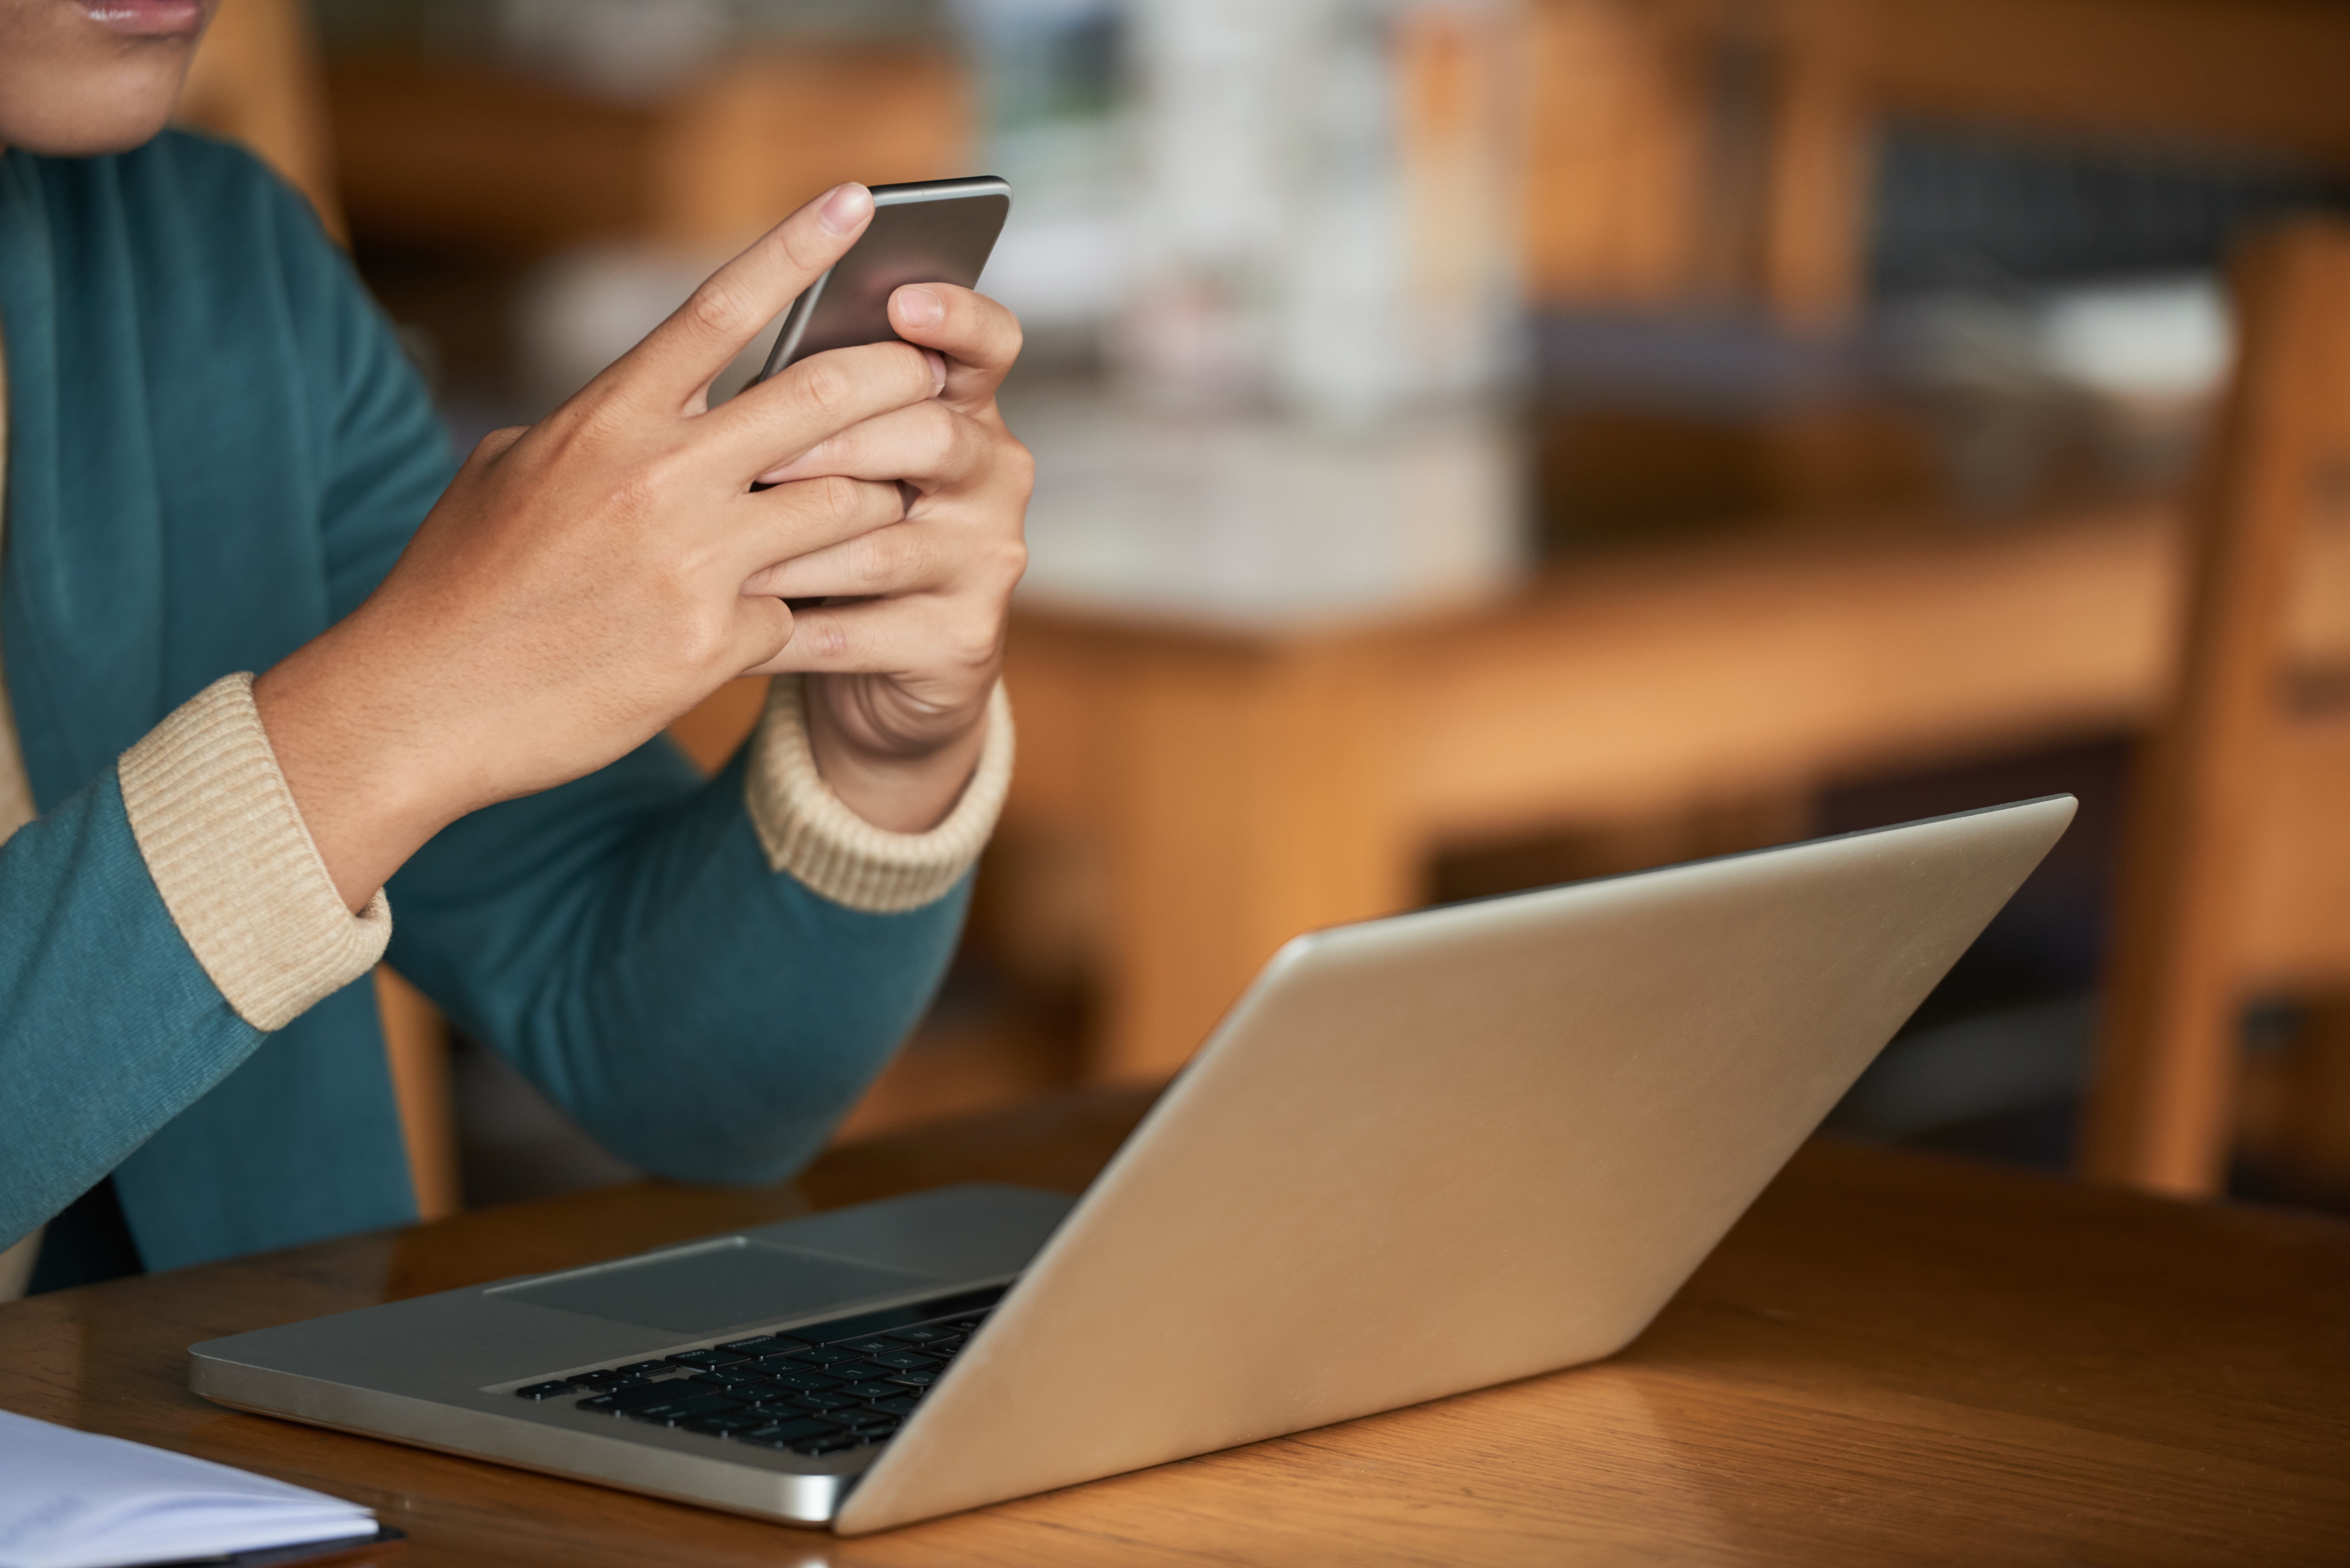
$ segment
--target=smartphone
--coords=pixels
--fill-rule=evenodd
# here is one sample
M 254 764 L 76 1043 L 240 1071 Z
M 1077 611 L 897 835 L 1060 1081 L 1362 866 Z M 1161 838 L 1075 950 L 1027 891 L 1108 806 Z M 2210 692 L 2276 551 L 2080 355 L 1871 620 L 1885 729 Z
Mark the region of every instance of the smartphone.
M 1012 188 L 999 177 L 975 177 L 870 187 L 876 209 L 868 228 L 847 253 L 792 303 L 757 380 L 764 380 L 798 359 L 828 349 L 897 339 L 886 311 L 891 293 L 906 284 L 935 282 L 974 287 L 1009 213 Z

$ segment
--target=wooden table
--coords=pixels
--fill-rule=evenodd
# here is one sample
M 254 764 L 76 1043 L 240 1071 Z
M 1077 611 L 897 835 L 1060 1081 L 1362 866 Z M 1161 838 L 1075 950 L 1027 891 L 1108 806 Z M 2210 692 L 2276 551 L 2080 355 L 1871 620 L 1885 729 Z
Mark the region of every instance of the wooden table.
M 1818 1141 L 1802 1152 L 1644 1337 L 1609 1362 L 852 1542 L 219 1409 L 186 1392 L 184 1345 L 203 1338 L 511 1273 L 561 1268 L 696 1234 L 969 1178 L 1079 1189 L 1145 1106 L 1142 1093 L 1098 1089 L 991 1118 L 835 1148 L 795 1186 L 740 1190 L 633 1186 L 0 1306 L 0 1407 L 188 1451 L 363 1500 L 412 1538 L 401 1564 L 975 1564 L 1790 1563 L 1819 1568 L 1893 1563 L 2340 1563 L 2350 1535 L 2350 1224 L 2304 1214 L 2172 1202 L 1910 1153 Z
M 1436 847 L 1557 826 L 1662 817 L 1768 792 L 1803 793 L 1840 774 L 1948 759 L 2128 726 L 2152 712 L 2164 681 L 2177 589 L 2175 535 L 2167 515 L 2138 510 L 2047 524 L 1884 530 L 1830 537 L 1765 537 L 1565 566 L 1521 594 L 1455 611 L 1320 625 L 1234 627 L 1030 607 L 1017 616 L 1007 657 L 1022 751 L 1003 827 L 1007 846 L 1076 845 L 1063 858 L 1098 867 L 1082 931 L 1103 1003 L 1093 1065 L 1100 1077 L 1158 1081 L 1181 1063 L 1266 957 L 1299 930 L 1413 907 Z M 1030 900 L 1003 923 L 1030 934 L 1046 917 Z
M 2124 731 L 2149 720 L 2168 688 L 2181 590 L 2177 518 L 2153 506 L 2003 525 L 1948 522 L 1812 535 L 1787 532 L 1561 565 L 1522 592 L 1453 610 L 1315 624 L 1238 626 L 1037 607 L 1018 609 L 1007 655 L 1021 752 L 1002 831 L 1008 848 L 1088 867 L 1080 898 L 1014 898 L 1002 924 L 1023 940 L 1069 908 L 1102 1002 L 1092 1066 L 1098 1078 L 1159 1082 L 1178 1067 L 1268 956 L 1298 931 L 1414 907 L 1436 850 L 1548 828 L 1655 820 L 1777 795 L 1799 799 L 1835 779 Z M 2323 530 L 2310 542 L 2292 620 L 2295 657 L 2325 667 L 2350 665 L 2350 530 Z

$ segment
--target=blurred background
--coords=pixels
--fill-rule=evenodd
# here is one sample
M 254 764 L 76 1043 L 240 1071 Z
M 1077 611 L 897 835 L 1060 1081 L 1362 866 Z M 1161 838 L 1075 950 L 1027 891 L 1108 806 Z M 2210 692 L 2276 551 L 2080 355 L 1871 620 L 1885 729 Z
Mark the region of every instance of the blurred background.
M 1010 667 L 1023 763 L 963 952 L 938 1007 L 842 1136 L 967 1113 L 1076 1083 L 1165 1078 L 1274 947 L 1307 926 L 2070 790 L 2084 803 L 2074 831 L 1835 1114 L 1843 1131 L 2178 1191 L 2350 1207 L 2350 1032 L 2336 1020 L 2350 950 L 2350 886 L 2257 914 L 2279 884 L 2240 872 L 2243 822 L 2278 814 L 2210 760 L 2271 756 L 2195 705 L 2198 671 L 2246 648 L 2316 670 L 2350 633 L 2350 557 L 2334 545 L 2347 481 L 2288 511 L 2292 591 L 2237 615 L 2209 600 L 2265 462 L 2350 473 L 2330 436 L 2282 454 L 2230 398 L 2251 351 L 2227 266 L 2250 238 L 2350 205 L 2350 11 L 2314 0 L 226 0 L 184 101 L 189 122 L 247 140 L 311 195 L 394 320 L 459 441 L 542 415 L 650 328 L 716 263 L 823 187 L 987 171 L 1012 181 L 1016 205 L 982 286 L 1023 314 L 1031 345 L 1004 404 L 1040 466 Z M 433 1212 L 629 1178 L 525 1084 L 389 976 L 381 981 L 421 1192 Z M 714 766 L 748 730 L 760 693 L 740 682 L 678 728 L 679 742 Z M 2261 921 L 2298 932 L 2291 963 L 2230 934 Z

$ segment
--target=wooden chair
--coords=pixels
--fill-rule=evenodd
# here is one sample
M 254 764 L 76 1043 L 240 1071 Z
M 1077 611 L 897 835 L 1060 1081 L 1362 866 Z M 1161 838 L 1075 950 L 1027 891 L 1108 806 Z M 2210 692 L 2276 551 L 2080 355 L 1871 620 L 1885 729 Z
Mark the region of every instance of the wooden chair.
M 2323 670 L 2350 670 L 2344 628 L 2312 623 L 2308 548 L 2321 531 L 2350 530 L 2350 223 L 2309 219 L 2263 237 L 2242 254 L 2236 272 L 2240 364 L 2193 514 L 2189 616 L 2173 693 L 2139 775 L 2104 1026 L 2085 1132 L 2082 1168 L 2095 1179 L 2184 1195 L 2211 1195 L 2222 1186 L 2239 1077 L 2244 1010 L 2254 997 L 2350 992 L 2350 711 Z M 2339 1030 L 2318 1027 L 2300 1042 L 2307 1077 L 2294 1096 L 2303 1115 L 2345 1100 Z M 2350 1137 L 2350 1102 L 2334 1111 Z

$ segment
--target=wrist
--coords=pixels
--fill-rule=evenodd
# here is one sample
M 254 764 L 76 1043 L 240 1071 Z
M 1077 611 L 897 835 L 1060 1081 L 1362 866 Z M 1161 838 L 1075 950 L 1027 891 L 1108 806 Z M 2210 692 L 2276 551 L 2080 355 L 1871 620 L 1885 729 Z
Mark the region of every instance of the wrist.
M 434 737 L 432 711 L 396 680 L 397 665 L 373 654 L 362 629 L 346 620 L 255 679 L 253 699 L 280 770 L 340 897 L 358 911 L 422 843 L 466 811 L 462 780 L 448 764 L 466 749 Z
M 859 678 L 804 676 L 804 711 L 811 755 L 823 784 L 851 811 L 872 826 L 900 834 L 922 834 L 938 826 L 953 810 L 978 765 L 988 735 L 988 706 L 983 699 L 958 726 L 919 739 L 879 733 L 849 689 L 833 683 Z

